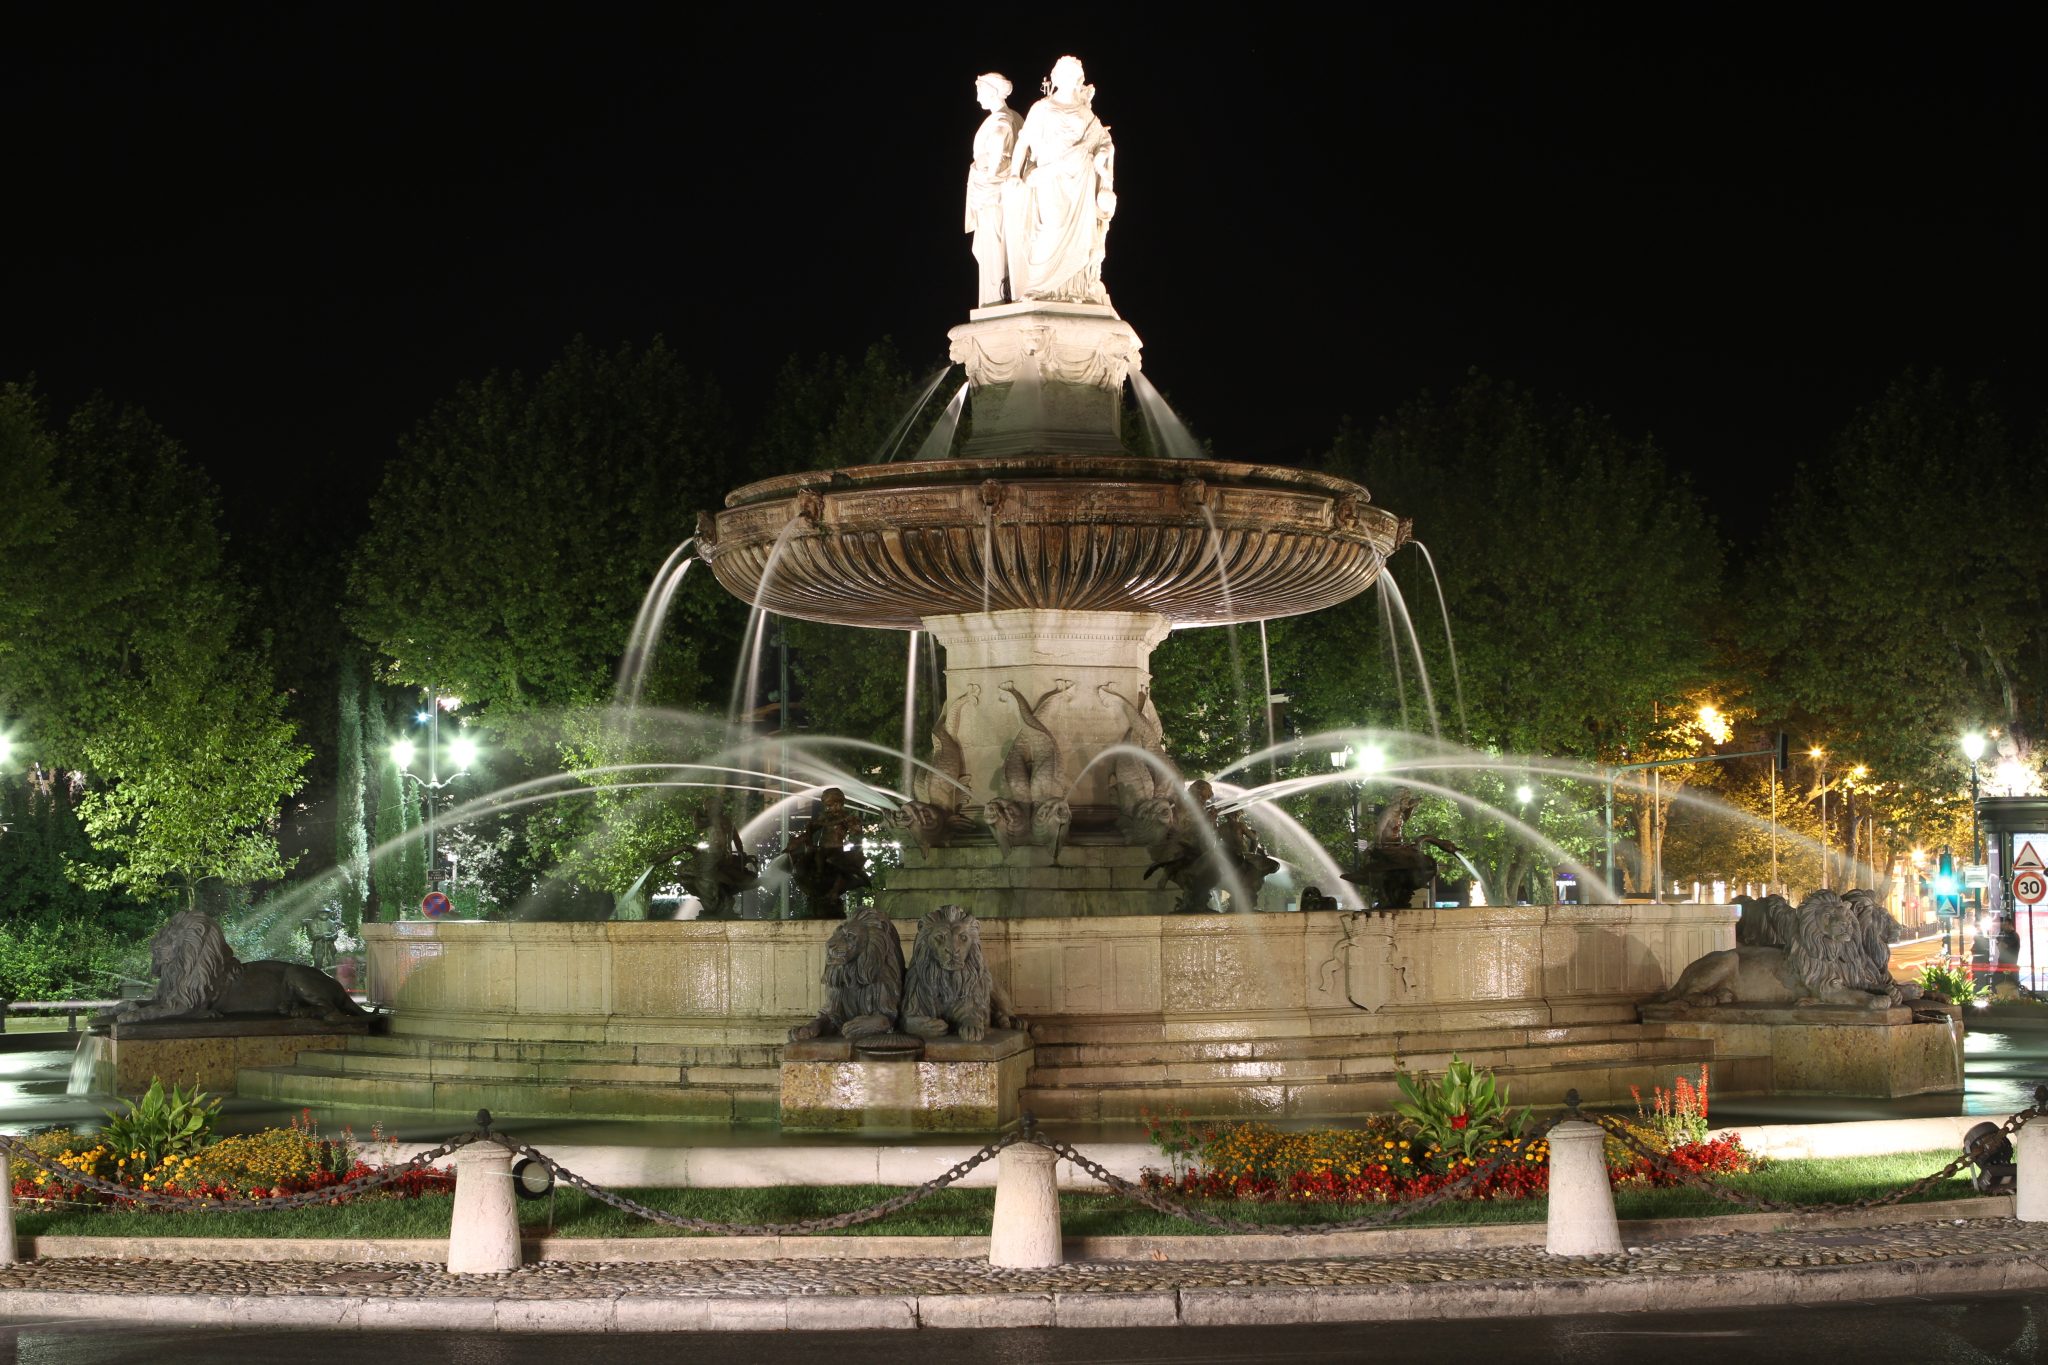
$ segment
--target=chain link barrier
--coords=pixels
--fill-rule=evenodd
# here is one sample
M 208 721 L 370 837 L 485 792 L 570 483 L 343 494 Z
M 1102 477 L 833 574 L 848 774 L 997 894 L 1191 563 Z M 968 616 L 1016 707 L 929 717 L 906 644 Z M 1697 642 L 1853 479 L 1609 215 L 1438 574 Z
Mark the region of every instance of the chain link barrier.
M 1452 1199 L 1524 1156 L 1533 1144 L 1546 1140 L 1552 1128 L 1569 1116 L 1561 1115 L 1542 1121 L 1488 1163 L 1472 1166 L 1443 1186 L 1415 1199 L 1388 1203 L 1379 1210 L 1355 1218 L 1307 1223 L 1257 1223 L 1224 1217 L 1119 1176 L 1068 1143 L 1033 1134 L 1029 1139 L 1054 1152 L 1115 1192 L 1157 1212 L 1225 1231 L 1284 1236 L 1297 1236 L 1366 1229 L 1393 1224 Z
M 648 1221 L 687 1231 L 728 1236 L 781 1236 L 834 1232 L 881 1219 L 906 1209 L 953 1184 L 1015 1143 L 1036 1140 L 1019 1130 L 995 1139 L 967 1158 L 920 1185 L 872 1205 L 834 1215 L 782 1224 L 742 1224 L 695 1218 L 659 1209 L 606 1189 L 562 1166 L 558 1161 L 527 1144 L 492 1138 L 517 1156 L 526 1157 L 544 1166 L 558 1181 L 603 1204 Z
M 1996 1131 L 1966 1144 L 1962 1154 L 1939 1170 L 1894 1191 L 1856 1201 L 1824 1203 L 1795 1203 L 1767 1200 L 1729 1186 L 1683 1164 L 1641 1141 L 1618 1117 L 1591 1113 L 1580 1117 L 1594 1123 L 1656 1169 L 1676 1178 L 1681 1184 L 1757 1212 L 1841 1212 L 1891 1206 L 1922 1193 L 1952 1178 L 1965 1167 L 1980 1163 L 2014 1133 L 2048 1109 L 2048 1087 L 2036 1087 L 2036 1103 L 2011 1115 Z
M 65 1185 L 94 1191 L 128 1204 L 193 1212 L 297 1209 L 325 1205 L 396 1182 L 474 1144 L 489 1143 L 542 1165 L 558 1182 L 625 1214 L 679 1230 L 712 1235 L 769 1237 L 837 1232 L 900 1213 L 954 1184 L 1013 1145 L 1028 1143 L 1043 1147 L 1116 1194 L 1159 1213 L 1225 1232 L 1295 1237 L 1388 1226 L 1455 1198 L 1520 1159 L 1560 1123 L 1574 1119 L 1594 1123 L 1628 1150 L 1684 1185 L 1757 1212 L 1834 1212 L 1891 1206 L 1930 1189 L 1986 1157 L 2028 1122 L 2048 1111 L 2048 1087 L 2039 1087 L 2034 1104 L 2013 1114 L 1994 1133 L 1981 1136 L 1945 1167 L 1901 1189 L 1857 1201 L 1807 1205 L 1767 1200 L 1716 1181 L 1643 1142 L 1618 1116 L 1580 1113 L 1575 1090 L 1567 1099 L 1567 1110 L 1536 1124 L 1487 1163 L 1474 1165 L 1427 1195 L 1388 1204 L 1360 1217 L 1316 1222 L 1262 1223 L 1229 1218 L 1116 1174 L 1072 1144 L 1040 1133 L 1030 1119 L 923 1183 L 875 1204 L 833 1215 L 785 1223 L 738 1223 L 692 1217 L 657 1208 L 597 1185 L 535 1147 L 493 1132 L 488 1111 L 479 1111 L 477 1129 L 407 1158 L 328 1187 L 281 1196 L 215 1199 L 145 1190 L 87 1175 L 42 1156 L 19 1139 L 0 1136 L 0 1155 L 41 1169 Z

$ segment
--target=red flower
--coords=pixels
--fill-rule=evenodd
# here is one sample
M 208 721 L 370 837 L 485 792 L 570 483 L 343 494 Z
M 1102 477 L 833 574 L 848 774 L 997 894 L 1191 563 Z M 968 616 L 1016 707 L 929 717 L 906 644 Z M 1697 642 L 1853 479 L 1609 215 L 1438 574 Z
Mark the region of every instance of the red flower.
M 1469 1123 L 1469 1115 L 1462 1113 L 1450 1119 L 1450 1127 L 1455 1130 L 1463 1130 L 1467 1128 Z

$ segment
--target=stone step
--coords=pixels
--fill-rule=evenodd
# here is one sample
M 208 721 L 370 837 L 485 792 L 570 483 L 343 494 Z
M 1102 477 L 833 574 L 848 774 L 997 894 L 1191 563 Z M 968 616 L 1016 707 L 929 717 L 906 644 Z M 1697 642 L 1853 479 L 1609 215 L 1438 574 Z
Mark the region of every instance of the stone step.
M 1235 1059 L 1248 1061 L 1378 1054 L 1409 1056 L 1457 1054 L 1468 1059 L 1478 1053 L 1535 1046 L 1571 1046 L 1617 1042 L 1633 1043 L 1648 1037 L 1663 1037 L 1663 1029 L 1631 1022 L 1560 1027 L 1519 1027 L 1450 1031 L 1437 1030 L 1379 1033 L 1340 1031 L 1248 1038 L 1154 1039 L 1071 1043 L 1050 1042 L 1034 1033 L 1040 1065 L 1074 1065 L 1150 1063 Z
M 1237 1085 L 1249 1082 L 1382 1077 L 1444 1072 L 1453 1053 L 1368 1053 L 1355 1050 L 1335 1053 L 1320 1051 L 1297 1057 L 1274 1056 L 1252 1059 L 1227 1057 L 1176 1061 L 1143 1060 L 1112 1064 L 1033 1065 L 1030 1085 L 1048 1088 L 1079 1088 L 1164 1082 Z M 1636 1062 L 1677 1065 L 1710 1055 L 1690 1039 L 1645 1038 L 1636 1040 L 1473 1050 L 1456 1054 L 1475 1067 L 1500 1073 L 1560 1064 L 1609 1065 Z
M 1266 1081 L 1383 1077 L 1444 1072 L 1452 1054 L 1382 1054 L 1372 1055 L 1315 1055 L 1295 1058 L 1227 1059 L 1064 1066 L 1033 1065 L 1030 1084 L 1049 1088 L 1069 1088 L 1157 1082 L 1231 1084 Z M 1514 1049 L 1494 1049 L 1459 1055 L 1479 1069 L 1506 1072 L 1528 1067 L 1568 1063 L 1682 1062 L 1705 1055 L 1697 1046 L 1682 1040 L 1647 1039 L 1634 1043 L 1600 1043 Z
M 1297 1120 L 1355 1117 L 1389 1111 L 1402 1097 L 1395 1077 L 1276 1081 L 1269 1085 L 1159 1082 L 1091 1087 L 1027 1087 L 1021 1097 L 1023 1107 L 1041 1121 L 1130 1122 L 1146 1114 L 1185 1113 L 1195 1118 Z M 1677 1070 L 1708 1059 L 1712 1048 L 1701 1048 L 1689 1056 L 1615 1063 L 1573 1061 L 1505 1067 L 1494 1072 L 1509 1088 L 1514 1105 L 1556 1105 L 1574 1088 L 1591 1100 L 1625 1100 L 1630 1086 L 1669 1085 Z M 1751 1089 L 1757 1082 L 1743 1073 L 1752 1059 L 1726 1059 L 1716 1064 L 1720 1086 L 1730 1092 Z
M 238 1073 L 238 1095 L 293 1105 L 336 1105 L 369 1112 L 433 1112 L 462 1114 L 488 1108 L 495 1117 L 683 1120 L 745 1123 L 774 1121 L 779 1113 L 779 1087 L 775 1084 L 755 1086 L 639 1085 L 552 1083 L 337 1074 L 287 1068 L 252 1068 Z
M 400 1034 L 349 1039 L 348 1053 L 419 1058 L 521 1062 L 652 1065 L 677 1067 L 700 1066 L 751 1066 L 772 1067 L 779 1064 L 781 1050 L 778 1045 L 752 1044 L 602 1043 L 453 1039 Z
M 1200 1042 L 1227 1026 L 1237 1038 L 1256 1028 L 1267 1038 L 1369 1037 L 1393 1041 L 1428 1037 L 1449 1040 L 1447 1046 L 1469 1046 L 1462 1040 L 1516 1032 L 1533 1034 L 1560 1029 L 1602 1028 L 1635 1031 L 1642 1028 L 1634 1003 L 1617 1001 L 1576 1004 L 1571 1009 L 1527 1010 L 1517 1007 L 1495 1010 L 1476 1004 L 1463 1011 L 1410 1012 L 1406 1017 L 1393 1012 L 1329 1011 L 1307 1014 L 1289 1012 L 1258 1020 L 1236 1013 L 1212 1023 L 1198 1015 L 1064 1015 L 1056 1019 L 1034 1020 L 1034 1038 L 1040 1046 L 1110 1046 L 1148 1042 Z M 1462 1013 L 1472 1016 L 1472 1023 L 1424 1019 L 1422 1013 Z M 1526 1020 L 1500 1019 L 1498 1015 L 1527 1013 Z M 1029 1018 L 1032 1011 L 1020 1006 L 1018 1012 Z
M 683 1082 L 683 1067 L 560 1060 L 497 1060 L 468 1057 L 425 1057 L 340 1051 L 301 1053 L 295 1069 L 328 1074 L 449 1079 L 528 1081 L 539 1083 L 673 1085 Z

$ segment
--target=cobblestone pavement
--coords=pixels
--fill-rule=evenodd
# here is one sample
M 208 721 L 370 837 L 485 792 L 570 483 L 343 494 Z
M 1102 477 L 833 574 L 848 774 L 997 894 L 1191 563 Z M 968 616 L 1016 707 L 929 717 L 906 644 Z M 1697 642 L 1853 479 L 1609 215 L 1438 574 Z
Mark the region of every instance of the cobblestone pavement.
M 288 1298 L 478 1298 L 509 1300 L 752 1298 L 888 1295 L 1136 1293 L 1215 1288 L 1279 1289 L 1499 1281 L 1567 1282 L 1724 1271 L 1993 1257 L 2008 1261 L 2031 1260 L 2048 1251 L 2048 1224 L 2001 1219 L 1923 1220 L 1833 1230 L 1693 1236 L 1602 1257 L 1558 1258 L 1532 1246 L 1284 1262 L 1084 1261 L 1049 1270 L 996 1269 L 976 1260 L 911 1259 L 734 1261 L 716 1260 L 645 1263 L 540 1262 L 507 1274 L 455 1276 L 433 1263 L 324 1264 L 239 1261 L 201 1262 L 66 1258 L 0 1268 L 0 1292 L 159 1294 Z

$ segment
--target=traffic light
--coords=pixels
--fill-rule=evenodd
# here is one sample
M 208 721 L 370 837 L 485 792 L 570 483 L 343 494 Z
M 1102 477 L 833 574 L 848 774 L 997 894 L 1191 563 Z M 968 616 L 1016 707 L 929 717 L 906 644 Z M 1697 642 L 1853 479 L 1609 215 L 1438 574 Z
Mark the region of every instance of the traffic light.
M 1937 916 L 1953 917 L 1961 913 L 1961 881 L 1955 870 L 1952 858 L 1948 851 L 1943 851 L 1939 856 L 1932 884 Z
M 1776 739 L 1775 765 L 1778 772 L 1788 772 L 1790 768 L 1790 741 L 1789 734 L 1785 732 L 1777 732 Z

